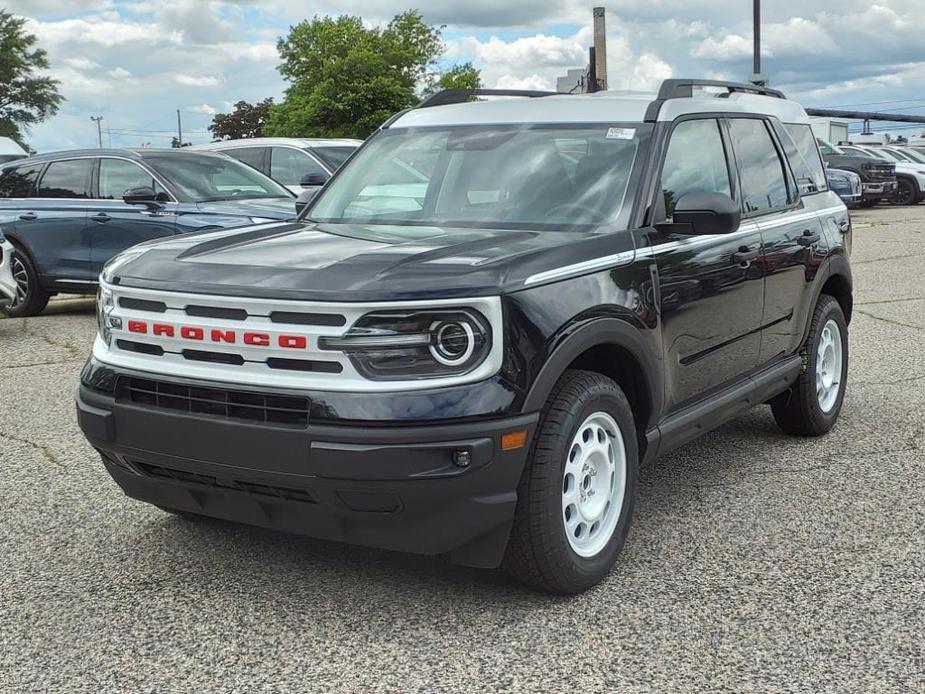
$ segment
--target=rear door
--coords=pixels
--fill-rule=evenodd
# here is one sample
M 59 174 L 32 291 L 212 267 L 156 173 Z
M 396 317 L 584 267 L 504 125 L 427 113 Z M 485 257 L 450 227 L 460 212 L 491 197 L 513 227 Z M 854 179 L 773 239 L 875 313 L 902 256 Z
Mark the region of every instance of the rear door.
M 88 216 L 90 235 L 90 261 L 93 272 L 98 275 L 105 263 L 116 254 L 136 244 L 175 233 L 176 223 L 175 204 L 169 194 L 152 173 L 137 163 L 126 159 L 103 157 L 98 160 L 95 200 L 90 201 Z M 143 205 L 131 205 L 123 202 L 123 195 L 128 189 L 151 186 L 163 201 L 161 210 L 152 210 Z
M 685 236 L 665 234 L 653 240 L 651 251 L 657 261 L 666 374 L 666 404 L 672 409 L 699 398 L 712 389 L 739 378 L 756 367 L 758 361 L 763 300 L 763 277 L 755 261 L 759 258 L 761 236 L 756 224 L 745 220 L 736 232 L 720 235 Z M 695 192 L 716 192 L 737 199 L 737 178 L 730 175 L 732 159 L 721 121 L 715 118 L 696 118 L 678 122 L 670 135 L 661 173 L 660 192 L 664 199 L 664 213 L 656 213 L 655 222 L 669 219 L 675 203 L 685 194 Z
M 38 271 L 44 282 L 77 283 L 92 283 L 96 278 L 90 267 L 90 244 L 87 226 L 87 208 L 91 190 L 92 158 L 77 158 L 53 161 L 45 168 L 38 183 L 36 196 L 20 215 L 17 231 L 26 241 L 38 266 Z

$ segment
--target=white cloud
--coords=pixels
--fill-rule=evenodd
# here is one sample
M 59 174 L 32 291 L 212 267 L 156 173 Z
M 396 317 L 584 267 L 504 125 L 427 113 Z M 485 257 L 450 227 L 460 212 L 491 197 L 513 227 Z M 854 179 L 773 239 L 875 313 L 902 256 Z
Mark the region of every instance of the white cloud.
M 123 80 L 131 77 L 133 73 L 123 68 L 118 66 L 106 72 L 109 76 L 119 80 Z
M 197 113 L 201 113 L 207 115 L 213 115 L 217 112 L 215 108 L 207 104 L 203 104 L 196 106 L 192 107 L 190 110 Z
M 216 87 L 222 84 L 223 80 L 220 76 L 212 75 L 190 75 L 181 73 L 176 75 L 174 79 L 177 83 L 185 86 L 202 87 Z
M 99 68 L 99 64 L 85 57 L 76 56 L 65 59 L 65 63 L 76 70 L 89 70 Z

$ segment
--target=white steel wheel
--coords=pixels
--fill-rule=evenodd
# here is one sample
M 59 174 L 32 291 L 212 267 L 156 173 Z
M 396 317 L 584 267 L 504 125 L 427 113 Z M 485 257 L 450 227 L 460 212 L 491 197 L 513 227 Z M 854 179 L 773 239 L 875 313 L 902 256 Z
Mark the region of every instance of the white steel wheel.
M 841 331 L 835 320 L 829 319 L 823 326 L 817 348 L 816 360 L 815 381 L 817 401 L 822 412 L 827 413 L 832 410 L 838 398 L 840 390 L 843 366 L 843 357 Z
M 593 557 L 605 548 L 613 535 L 621 514 L 626 489 L 627 459 L 623 437 L 615 419 L 605 412 L 597 411 L 588 416 L 578 428 L 567 453 L 562 483 L 562 520 L 566 537 L 572 550 L 581 557 Z

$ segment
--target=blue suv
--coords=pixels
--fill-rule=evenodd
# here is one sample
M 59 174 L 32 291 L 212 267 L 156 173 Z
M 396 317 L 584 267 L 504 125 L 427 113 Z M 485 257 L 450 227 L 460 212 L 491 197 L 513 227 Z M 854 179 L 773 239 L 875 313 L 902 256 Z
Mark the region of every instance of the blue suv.
M 16 296 L 5 310 L 11 316 L 38 315 L 55 292 L 94 292 L 103 266 L 113 256 L 138 243 L 175 234 L 289 219 L 295 217 L 295 197 L 283 186 L 245 164 L 221 154 L 175 150 L 138 149 L 98 149 L 42 155 L 16 161 L 0 173 L 0 228 L 15 248 L 11 267 L 17 282 Z

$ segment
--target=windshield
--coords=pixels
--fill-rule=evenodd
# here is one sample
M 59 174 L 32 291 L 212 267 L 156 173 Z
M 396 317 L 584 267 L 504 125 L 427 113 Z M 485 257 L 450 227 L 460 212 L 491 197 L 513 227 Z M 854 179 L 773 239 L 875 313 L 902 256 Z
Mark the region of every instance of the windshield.
M 917 151 L 912 149 L 903 149 L 901 154 L 911 160 L 918 163 L 925 163 L 925 155 L 924 155 Z
M 319 147 L 313 148 L 312 152 L 320 158 L 333 170 L 339 168 L 350 155 L 356 150 L 357 146 L 331 146 L 327 147 Z
M 903 158 L 896 153 L 889 150 L 883 149 L 876 149 L 870 151 L 870 156 L 883 158 L 894 161 L 905 162 Z
M 187 152 L 144 155 L 145 161 L 167 180 L 176 193 L 195 202 L 205 202 L 248 199 L 294 197 L 287 189 L 251 167 L 227 156 Z
M 322 192 L 308 214 L 315 221 L 411 225 L 513 228 L 555 228 L 595 227 L 614 220 L 621 211 L 643 125 L 600 124 L 575 126 L 561 125 L 465 126 L 391 129 L 380 132 Z
M 817 142 L 819 146 L 821 152 L 825 155 L 841 155 L 845 153 L 841 151 L 837 147 L 826 141 L 820 138 L 817 138 Z

